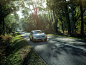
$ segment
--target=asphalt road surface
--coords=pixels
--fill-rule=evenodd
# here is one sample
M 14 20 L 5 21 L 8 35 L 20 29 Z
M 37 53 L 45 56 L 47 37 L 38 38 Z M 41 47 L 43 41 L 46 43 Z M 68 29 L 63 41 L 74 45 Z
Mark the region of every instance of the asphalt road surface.
M 29 44 L 30 45 L 31 45 L 39 56 L 49 65 L 86 65 L 86 51 L 78 48 L 66 45 L 64 44 L 66 43 L 55 41 L 57 40 L 53 40 L 55 39 L 50 36 L 48 36 L 47 42 L 38 42 L 32 43 L 34 42 L 30 41 L 29 36 L 30 33 L 25 32 L 21 31 L 19 31 L 20 33 Z

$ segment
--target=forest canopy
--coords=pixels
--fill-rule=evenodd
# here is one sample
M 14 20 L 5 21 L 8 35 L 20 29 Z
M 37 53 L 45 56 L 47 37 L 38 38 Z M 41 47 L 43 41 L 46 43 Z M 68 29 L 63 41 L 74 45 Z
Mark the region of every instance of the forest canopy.
M 0 1 L 0 8 L 1 6 L 0 13 L 0 20 L 1 18 L 0 23 L 1 23 L 0 26 L 0 30 L 2 30 L 2 32 L 0 32 L 0 34 L 4 33 L 6 30 L 7 27 L 9 29 L 12 30 L 12 28 L 10 29 L 10 27 L 6 26 L 8 24 L 6 24 L 7 22 L 6 23 L 7 17 L 5 20 L 5 18 L 8 14 L 13 13 L 14 15 L 13 14 L 15 21 L 19 22 L 16 24 L 21 24 L 19 25 L 20 27 L 20 28 L 26 31 L 30 31 L 34 29 L 40 29 L 46 32 L 47 33 L 52 33 L 61 34 L 59 33 L 65 34 L 63 33 L 67 32 L 67 34 L 75 36 L 76 34 L 80 34 L 84 36 L 86 33 L 86 21 L 85 23 L 86 19 L 86 1 L 84 0 L 35 0 L 37 1 L 31 0 L 11 0 L 13 1 L 9 0 L 4 0 Z M 23 17 L 22 19 L 19 19 L 19 14 L 18 16 L 17 11 L 19 11 L 21 9 Z M 9 15 L 8 20 L 9 18 L 10 17 L 13 15 Z M 46 6 L 42 5 L 45 3 Z M 9 20 L 7 21 L 9 22 L 11 21 Z M 17 5 L 14 4 L 16 3 Z M 12 32 L 11 30 L 10 32 Z

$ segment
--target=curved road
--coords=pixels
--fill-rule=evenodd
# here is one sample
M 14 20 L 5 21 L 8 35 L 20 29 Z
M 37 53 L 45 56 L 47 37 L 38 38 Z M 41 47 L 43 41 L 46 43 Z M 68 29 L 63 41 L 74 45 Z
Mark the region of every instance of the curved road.
M 55 37 L 48 36 L 48 38 L 47 42 L 38 42 L 32 43 L 34 42 L 30 41 L 29 36 L 30 33 L 19 31 L 20 33 L 29 44 L 30 45 L 31 45 L 39 56 L 49 65 L 86 65 L 86 51 L 72 46 L 66 45 L 64 44 L 66 43 L 56 41 L 54 38 Z

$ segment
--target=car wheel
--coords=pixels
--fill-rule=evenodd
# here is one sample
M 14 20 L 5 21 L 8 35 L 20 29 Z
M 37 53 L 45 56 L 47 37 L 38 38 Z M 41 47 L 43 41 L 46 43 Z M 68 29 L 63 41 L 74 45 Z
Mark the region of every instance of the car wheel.
M 47 41 L 47 38 L 44 40 Z
M 31 39 L 30 37 L 30 41 L 33 41 Z
M 32 41 L 32 39 L 30 37 L 29 35 L 30 41 Z
M 34 41 L 32 36 L 32 38 L 33 43 Z

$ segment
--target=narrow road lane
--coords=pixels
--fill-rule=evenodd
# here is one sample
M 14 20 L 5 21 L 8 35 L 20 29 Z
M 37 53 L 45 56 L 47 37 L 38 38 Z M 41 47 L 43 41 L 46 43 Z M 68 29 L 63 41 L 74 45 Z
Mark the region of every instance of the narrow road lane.
M 81 49 L 66 45 L 62 42 L 58 42 L 54 40 L 53 39 L 55 38 L 50 38 L 50 35 L 48 38 L 47 42 L 38 42 L 32 43 L 34 42 L 30 41 L 29 36 L 30 33 L 26 33 L 26 32 L 19 31 L 20 33 L 29 44 L 30 45 L 31 45 L 40 57 L 49 65 L 86 65 L 86 51 L 85 51 Z

